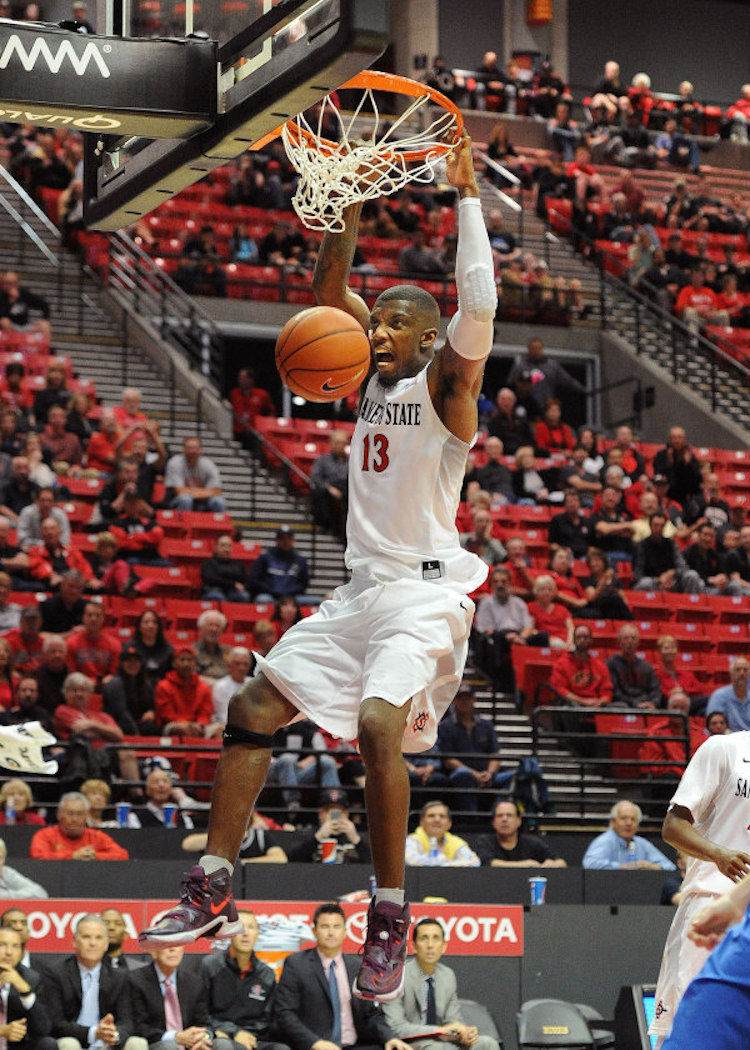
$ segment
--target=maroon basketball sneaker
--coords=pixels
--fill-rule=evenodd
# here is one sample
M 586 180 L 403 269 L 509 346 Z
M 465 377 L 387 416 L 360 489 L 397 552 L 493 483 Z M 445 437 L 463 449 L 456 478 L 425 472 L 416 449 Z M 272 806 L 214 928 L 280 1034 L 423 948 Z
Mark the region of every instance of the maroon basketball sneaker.
M 408 934 L 410 923 L 410 911 L 408 903 L 402 907 L 387 901 L 375 904 L 374 899 L 369 906 L 367 935 L 363 949 L 363 958 L 359 972 L 353 984 L 353 992 L 358 998 L 383 1002 L 395 1000 L 403 994 L 403 970 L 406 957 Z
M 191 943 L 204 936 L 230 938 L 244 931 L 243 923 L 239 921 L 236 907 L 232 894 L 232 879 L 228 870 L 224 867 L 206 876 L 203 867 L 195 866 L 183 877 L 180 903 L 151 927 L 141 932 L 138 939 L 139 943 L 147 947 L 178 945 Z

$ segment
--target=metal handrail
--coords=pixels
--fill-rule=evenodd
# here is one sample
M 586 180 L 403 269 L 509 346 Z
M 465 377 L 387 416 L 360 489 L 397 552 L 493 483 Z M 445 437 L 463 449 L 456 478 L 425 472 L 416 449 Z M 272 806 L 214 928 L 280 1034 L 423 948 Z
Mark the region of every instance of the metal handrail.
M 643 287 L 646 293 L 657 293 L 657 289 L 641 278 L 637 288 L 606 270 L 605 261 L 609 259 L 621 266 L 623 260 L 614 253 L 603 248 L 593 239 L 578 231 L 575 236 L 592 249 L 591 261 L 596 264 L 599 276 L 599 289 L 603 329 L 607 328 L 606 288 L 609 288 L 633 304 L 636 311 L 636 324 L 633 342 L 637 357 L 644 353 L 641 325 L 643 316 L 661 327 L 672 346 L 671 371 L 675 383 L 683 379 L 678 359 L 678 353 L 689 350 L 692 357 L 702 354 L 710 368 L 711 409 L 714 413 L 718 409 L 717 393 L 718 387 L 717 362 L 741 373 L 746 380 L 750 378 L 750 369 L 734 358 L 719 345 L 701 333 L 697 333 L 669 310 L 665 310 L 653 299 L 638 289 Z
M 218 327 L 208 313 L 190 298 L 169 276 L 159 269 L 154 260 L 127 235 L 120 231 L 111 235 L 109 241 L 109 280 L 139 315 L 151 318 L 162 338 L 186 357 L 190 367 L 210 380 L 218 391 L 223 390 L 224 372 L 224 343 Z

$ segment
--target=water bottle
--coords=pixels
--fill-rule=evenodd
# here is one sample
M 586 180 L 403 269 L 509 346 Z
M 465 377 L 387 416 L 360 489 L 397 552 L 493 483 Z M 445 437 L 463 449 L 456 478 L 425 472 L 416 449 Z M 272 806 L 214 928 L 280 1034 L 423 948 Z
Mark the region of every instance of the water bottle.
M 436 837 L 430 837 L 429 841 L 428 864 L 436 865 L 440 864 L 438 842 Z
M 9 798 L 5 804 L 5 825 L 16 825 L 16 812 L 13 800 Z
M 369 875 L 369 890 L 371 899 L 375 898 L 377 891 L 377 881 L 375 875 Z

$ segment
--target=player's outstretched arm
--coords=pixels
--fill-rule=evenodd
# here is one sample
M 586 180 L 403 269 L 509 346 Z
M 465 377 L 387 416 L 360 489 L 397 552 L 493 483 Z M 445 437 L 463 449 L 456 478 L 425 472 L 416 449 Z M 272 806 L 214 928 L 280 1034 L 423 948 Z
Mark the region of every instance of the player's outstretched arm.
M 709 949 L 716 945 L 731 926 L 741 921 L 750 900 L 750 877 L 746 877 L 734 885 L 728 892 L 699 911 L 692 920 L 688 929 L 688 937 L 700 946 Z
M 473 162 L 471 139 L 466 133 L 446 159 L 446 173 L 448 180 L 459 192 L 457 253 L 455 270 L 458 295 L 458 310 L 449 323 L 446 343 L 437 356 L 428 374 L 430 392 L 438 414 L 449 430 L 464 441 L 472 441 L 477 425 L 476 400 L 480 390 L 485 361 L 491 350 L 493 338 L 493 323 L 497 305 L 497 300 L 492 253 L 482 213 L 478 187 Z
M 313 276 L 313 287 L 318 304 L 339 308 L 352 315 L 363 327 L 365 331 L 369 331 L 369 311 L 364 300 L 350 289 L 348 285 L 351 267 L 357 240 L 362 203 L 358 202 L 347 207 L 343 212 L 345 230 L 341 233 L 325 232 L 320 248 Z
M 681 806 L 673 806 L 668 812 L 663 823 L 662 836 L 665 841 L 680 851 L 696 858 L 714 863 L 723 874 L 734 882 L 740 882 L 750 871 L 750 854 L 738 850 L 728 849 L 709 840 L 695 829 L 692 815 L 689 810 Z

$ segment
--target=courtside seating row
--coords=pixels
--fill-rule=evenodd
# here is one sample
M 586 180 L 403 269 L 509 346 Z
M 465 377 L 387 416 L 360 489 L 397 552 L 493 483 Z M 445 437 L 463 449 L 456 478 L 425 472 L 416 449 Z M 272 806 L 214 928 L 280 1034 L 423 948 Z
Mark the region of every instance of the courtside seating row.
M 196 621 L 204 611 L 219 609 L 228 620 L 227 634 L 249 637 L 255 624 L 260 621 L 273 619 L 274 607 L 271 603 L 236 603 L 152 595 L 145 597 L 124 598 L 116 595 L 105 595 L 100 599 L 105 611 L 108 630 L 115 630 L 124 641 L 130 638 L 139 615 L 147 609 L 151 609 L 158 613 L 168 632 L 187 632 L 181 636 L 193 642 L 197 636 Z M 21 606 L 37 604 L 49 597 L 45 592 L 13 592 L 10 601 Z M 301 610 L 303 615 L 309 615 L 313 607 L 303 606 Z M 222 641 L 226 643 L 228 638 L 223 637 Z
M 352 434 L 355 424 L 328 420 L 313 420 L 284 417 L 257 417 L 255 426 L 258 431 L 271 440 L 275 436 L 307 441 L 324 436 L 334 429 L 343 429 Z M 698 461 L 711 461 L 716 469 L 740 468 L 745 464 L 750 470 L 750 449 L 726 449 L 704 446 L 691 446 L 691 450 Z M 651 466 L 654 455 L 665 446 L 662 442 L 651 442 L 635 441 L 634 446 L 643 456 L 647 467 Z M 511 514 L 514 510 L 551 515 L 557 512 L 553 507 L 505 508 Z M 483 431 L 479 431 L 476 437 L 476 443 L 472 452 L 483 451 L 488 434 Z M 605 450 L 615 444 L 614 439 L 602 439 L 601 450 Z M 554 459 L 538 461 L 538 467 L 554 466 Z M 513 456 L 505 456 L 504 461 L 510 467 L 515 465 Z
M 524 709 L 529 711 L 534 707 L 538 685 L 549 682 L 552 669 L 560 653 L 547 647 L 541 648 L 514 645 L 511 654 L 517 689 L 522 699 Z M 729 664 L 732 657 L 738 655 L 748 655 L 748 648 L 724 654 L 689 652 L 681 652 L 677 658 L 677 667 L 692 671 L 704 687 L 706 694 L 730 682 Z M 608 647 L 598 644 L 592 649 L 592 654 L 604 660 L 618 651 L 615 647 Z M 554 696 L 547 690 L 541 690 L 537 701 L 544 706 L 554 703 Z M 655 665 L 654 650 L 643 646 L 639 655 Z
M 4 353 L 14 352 L 26 355 L 42 355 L 49 354 L 50 348 L 50 342 L 48 333 L 37 331 L 9 331 L 1 330 L 0 335 L 0 350 Z
M 51 365 L 61 366 L 65 368 L 67 381 L 73 378 L 72 362 L 70 356 L 55 355 L 50 353 L 48 349 L 40 349 L 33 347 L 19 349 L 12 344 L 4 345 L 0 342 L 0 368 L 3 372 L 9 363 L 19 363 L 23 365 L 28 377 L 33 376 L 44 376 Z
M 21 390 L 32 395 L 46 387 L 46 368 L 33 374 L 27 375 L 21 380 Z M 69 393 L 84 392 L 95 400 L 97 396 L 94 380 L 68 377 L 66 381 L 66 388 Z M 4 372 L 6 361 L 0 365 L 0 369 Z M 26 367 L 28 362 L 24 361 L 20 362 Z M 50 358 L 49 363 L 58 359 Z M 13 355 L 14 360 L 17 355 Z M 88 414 L 93 415 L 93 412 Z
M 167 509 L 156 511 L 156 523 L 163 527 L 165 539 L 184 540 L 206 540 L 214 542 L 222 534 L 234 535 L 234 524 L 230 514 L 223 512 L 211 512 L 183 511 Z M 71 481 L 77 486 L 76 500 L 58 504 L 70 519 L 73 533 L 82 531 L 84 525 L 88 524 L 92 515 L 96 496 L 92 497 L 85 489 L 88 485 L 88 479 L 70 479 L 64 476 L 63 481 L 67 486 Z M 92 479 L 92 492 L 101 484 L 97 479 Z M 106 530 L 106 524 L 102 522 L 101 531 Z M 255 545 L 249 544 L 249 550 Z M 242 550 L 248 548 L 246 543 Z

